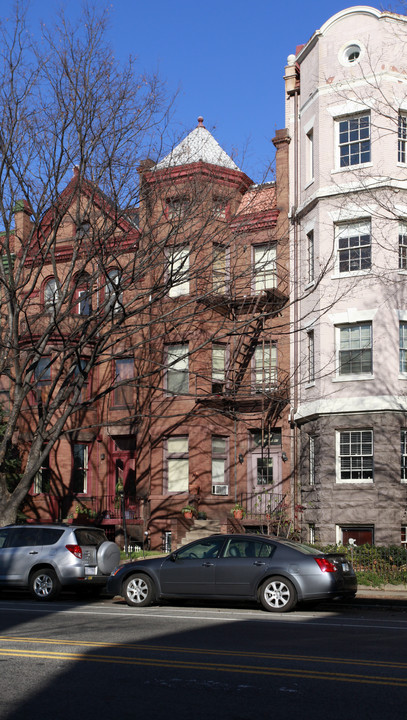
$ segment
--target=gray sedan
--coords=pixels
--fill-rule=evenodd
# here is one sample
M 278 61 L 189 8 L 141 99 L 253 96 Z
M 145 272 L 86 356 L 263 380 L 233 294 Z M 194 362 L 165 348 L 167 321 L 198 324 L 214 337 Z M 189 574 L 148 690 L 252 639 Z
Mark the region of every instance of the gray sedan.
M 266 610 L 273 612 L 285 612 L 293 609 L 299 601 L 310 601 L 354 597 L 357 590 L 357 581 L 352 567 L 344 554 L 324 553 L 300 543 L 258 535 L 234 535 L 213 535 L 186 545 L 165 557 L 145 559 L 121 565 L 113 571 L 107 582 L 107 592 L 113 596 L 122 596 L 130 606 L 143 607 L 162 599 L 181 598 L 252 600 L 259 601 Z

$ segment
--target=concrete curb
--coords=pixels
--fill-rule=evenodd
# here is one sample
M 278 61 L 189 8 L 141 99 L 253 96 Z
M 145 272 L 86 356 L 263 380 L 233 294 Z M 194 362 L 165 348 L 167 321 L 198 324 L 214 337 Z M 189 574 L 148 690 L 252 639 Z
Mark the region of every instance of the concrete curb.
M 407 600 L 407 585 L 391 585 L 387 584 L 379 588 L 359 585 L 356 598 L 373 599 L 385 599 Z

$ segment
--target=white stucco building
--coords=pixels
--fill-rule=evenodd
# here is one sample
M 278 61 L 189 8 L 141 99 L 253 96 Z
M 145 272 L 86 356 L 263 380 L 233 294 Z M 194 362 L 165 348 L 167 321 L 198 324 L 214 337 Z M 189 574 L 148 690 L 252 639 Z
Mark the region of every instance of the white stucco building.
M 407 18 L 364 6 L 355 6 L 332 16 L 295 55 L 289 55 L 286 70 L 286 124 L 290 137 L 290 179 L 292 291 L 292 418 L 294 427 L 297 479 L 303 511 L 303 535 L 325 542 L 346 542 L 352 536 L 357 543 L 398 544 L 406 538 L 407 514 Z

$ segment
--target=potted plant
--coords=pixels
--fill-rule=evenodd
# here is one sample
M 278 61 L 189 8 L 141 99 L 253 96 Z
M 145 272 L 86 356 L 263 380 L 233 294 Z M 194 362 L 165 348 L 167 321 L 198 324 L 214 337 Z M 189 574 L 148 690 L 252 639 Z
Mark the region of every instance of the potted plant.
M 236 519 L 242 519 L 245 515 L 246 513 L 244 507 L 238 503 L 236 503 L 231 510 L 231 512 Z
M 192 519 L 193 516 L 196 516 L 197 513 L 196 508 L 190 505 L 185 505 L 187 506 L 183 507 L 181 511 L 186 519 Z

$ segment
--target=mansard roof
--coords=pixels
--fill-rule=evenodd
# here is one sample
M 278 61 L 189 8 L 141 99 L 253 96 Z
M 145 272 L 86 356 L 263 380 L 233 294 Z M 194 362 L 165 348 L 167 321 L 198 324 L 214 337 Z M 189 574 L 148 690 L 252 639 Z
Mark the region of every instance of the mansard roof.
M 157 170 L 192 164 L 201 161 L 205 163 L 214 165 L 232 170 L 241 171 L 234 162 L 221 147 L 210 132 L 203 126 L 203 117 L 198 117 L 198 126 L 191 132 L 162 160 L 154 167 Z

